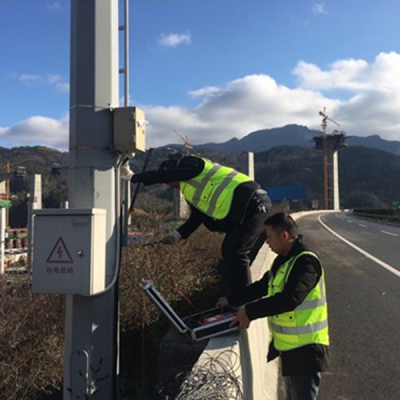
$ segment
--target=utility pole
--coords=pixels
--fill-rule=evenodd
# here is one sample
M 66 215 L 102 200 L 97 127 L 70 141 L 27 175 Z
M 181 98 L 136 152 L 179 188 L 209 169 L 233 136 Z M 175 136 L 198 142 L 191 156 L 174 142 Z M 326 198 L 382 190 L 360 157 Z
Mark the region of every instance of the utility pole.
M 71 0 L 71 67 L 70 114 L 69 207 L 75 209 L 97 208 L 106 210 L 106 291 L 96 296 L 66 295 L 66 302 L 64 400 L 81 399 L 111 400 L 117 398 L 118 382 L 118 302 L 117 290 L 118 280 L 113 285 L 119 249 L 119 176 L 115 169 L 119 157 L 110 150 L 113 139 L 113 121 L 111 109 L 117 107 L 119 99 L 118 58 L 118 2 L 114 0 Z
M 124 4 L 124 16 L 123 18 L 124 24 L 119 26 L 119 31 L 123 32 L 124 53 L 123 61 L 124 63 L 123 68 L 119 68 L 119 73 L 124 76 L 124 106 L 127 107 L 129 106 L 129 0 L 123 0 Z M 131 201 L 131 182 L 124 180 L 121 184 L 122 188 L 123 206 L 123 220 L 126 224 L 123 226 L 124 240 L 123 244 L 125 247 L 128 243 L 128 236 L 129 226 L 131 221 L 131 217 L 129 215 L 129 209 Z

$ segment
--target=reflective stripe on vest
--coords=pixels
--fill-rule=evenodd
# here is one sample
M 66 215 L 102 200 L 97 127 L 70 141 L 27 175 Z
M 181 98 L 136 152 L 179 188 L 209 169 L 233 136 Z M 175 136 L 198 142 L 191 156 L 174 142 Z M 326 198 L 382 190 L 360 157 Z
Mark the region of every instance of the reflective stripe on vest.
M 180 182 L 180 188 L 185 199 L 195 207 L 210 217 L 217 219 L 224 219 L 230 210 L 234 190 L 241 183 L 252 180 L 247 175 L 240 173 L 229 167 L 222 166 L 218 164 L 213 163 L 207 159 L 203 159 L 205 164 L 202 172 L 194 178 L 188 181 Z
M 285 351 L 300 347 L 308 344 L 317 343 L 329 345 L 329 340 L 326 297 L 325 290 L 324 271 L 321 265 L 322 273 L 319 282 L 310 292 L 305 299 L 295 310 L 274 316 L 268 318 L 269 323 L 274 342 L 274 347 L 280 351 Z M 303 255 L 310 255 L 318 259 L 318 258 L 313 252 L 305 251 L 290 259 L 278 269 L 274 277 L 271 276 L 268 285 L 268 296 L 282 292 L 294 265 L 297 259 Z
M 281 326 L 271 323 L 271 327 L 272 326 L 274 331 L 280 333 L 291 335 L 294 335 L 310 333 L 318 331 L 328 327 L 328 322 L 329 321 L 325 320 L 324 321 L 311 324 L 305 326 L 287 327 Z

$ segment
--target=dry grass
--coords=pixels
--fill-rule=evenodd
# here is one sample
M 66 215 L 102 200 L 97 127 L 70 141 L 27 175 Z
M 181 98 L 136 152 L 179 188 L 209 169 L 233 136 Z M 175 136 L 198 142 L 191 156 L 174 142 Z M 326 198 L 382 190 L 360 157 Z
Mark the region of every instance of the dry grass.
M 124 399 L 147 400 L 151 399 L 151 390 L 157 380 L 157 365 L 158 345 L 163 335 L 170 329 L 170 325 L 154 306 L 144 296 L 138 284 L 142 278 L 151 279 L 157 288 L 182 316 L 193 313 L 195 309 L 205 309 L 213 306 L 218 295 L 218 279 L 214 270 L 219 258 L 222 235 L 210 233 L 204 229 L 199 229 L 192 237 L 180 244 L 173 246 L 158 245 L 142 247 L 134 245 L 124 248 L 120 279 L 121 373 L 121 392 Z M 29 278 L 18 276 L 6 279 L 3 275 L 0 279 L 0 400 L 62 399 L 60 392 L 63 377 L 64 297 L 52 295 L 35 295 L 31 293 Z M 159 218 L 146 216 L 139 224 L 140 230 L 150 237 L 162 235 Z
M 63 357 L 62 351 L 64 317 L 63 300 L 62 296 L 33 295 L 30 290 L 29 279 L 25 277 L 15 277 L 9 281 L 1 277 L 0 286 L 0 398 L 7 400 L 37 399 L 40 393 L 44 394 L 50 392 L 61 385 Z

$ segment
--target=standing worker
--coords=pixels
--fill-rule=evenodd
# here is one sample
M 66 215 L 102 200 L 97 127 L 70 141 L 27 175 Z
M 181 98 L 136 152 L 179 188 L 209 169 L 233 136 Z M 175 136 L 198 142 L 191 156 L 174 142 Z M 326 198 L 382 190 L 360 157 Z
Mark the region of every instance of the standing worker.
M 145 185 L 164 183 L 171 187 L 179 189 L 188 203 L 191 211 L 190 216 L 184 224 L 163 238 L 162 243 L 167 244 L 173 244 L 190 236 L 202 223 L 211 231 L 221 232 L 226 234 L 222 244 L 222 261 L 228 291 L 234 291 L 247 286 L 250 282 L 249 267 L 254 259 L 265 240 L 264 224 L 271 202 L 266 192 L 255 182 L 250 177 L 231 168 L 214 163 L 207 159 L 191 155 L 183 157 L 180 153 L 171 155 L 168 160 L 161 163 L 158 169 L 135 174 L 131 170 L 128 163 L 124 164 L 121 171 L 122 178 L 129 180 L 133 183 L 141 182 Z
M 287 400 L 316 400 L 321 380 L 321 374 L 327 366 L 329 340 L 324 271 L 316 254 L 307 250 L 300 240 L 296 223 L 291 217 L 283 213 L 276 213 L 265 221 L 267 241 L 270 247 L 277 255 L 269 271 L 258 281 L 236 293 L 219 299 L 216 307 L 223 308 L 229 305 L 237 306 L 247 304 L 239 308 L 236 318 L 232 321 L 231 325 L 238 323 L 240 329 L 247 329 L 251 321 L 259 318 L 268 317 L 269 326 L 272 337 L 267 358 L 268 362 L 281 356 L 282 374 L 284 378 Z

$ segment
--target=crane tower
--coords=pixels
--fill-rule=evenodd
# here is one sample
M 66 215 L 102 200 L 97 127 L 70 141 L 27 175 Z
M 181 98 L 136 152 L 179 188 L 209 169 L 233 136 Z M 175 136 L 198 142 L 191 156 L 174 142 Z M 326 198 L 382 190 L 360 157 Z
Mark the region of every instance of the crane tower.
M 335 130 L 330 134 L 327 133 L 328 120 L 340 127 L 340 124 L 328 116 L 325 109 L 318 114 L 322 117 L 322 121 L 321 125 L 322 129 L 321 135 L 316 136 L 313 138 L 315 142 L 315 149 L 323 151 L 323 176 L 324 180 L 323 191 L 323 209 L 340 210 L 339 193 L 339 184 L 338 161 L 338 149 L 348 146 L 345 142 L 346 137 L 344 132 Z

